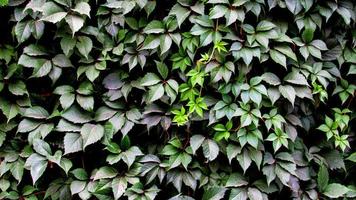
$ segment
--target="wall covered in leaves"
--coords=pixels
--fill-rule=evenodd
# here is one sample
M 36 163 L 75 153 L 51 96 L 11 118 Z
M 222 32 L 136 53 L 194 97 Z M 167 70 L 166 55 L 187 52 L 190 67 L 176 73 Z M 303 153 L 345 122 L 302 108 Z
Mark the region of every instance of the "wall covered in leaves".
M 355 122 L 356 56 L 355 1 L 348 0 L 105 0 L 0 0 L 0 199 L 38 200 L 96 199 L 105 200 L 117 199 L 142 200 L 160 199 L 183 200 L 239 200 L 298 199 L 302 200 L 338 198 L 343 199 L 356 199 L 356 145 Z

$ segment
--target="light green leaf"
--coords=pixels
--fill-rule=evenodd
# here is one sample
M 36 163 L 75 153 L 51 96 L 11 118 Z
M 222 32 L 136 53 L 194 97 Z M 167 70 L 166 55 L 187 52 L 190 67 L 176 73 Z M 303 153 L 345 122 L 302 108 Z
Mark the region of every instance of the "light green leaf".
M 159 33 L 163 33 L 165 29 L 164 30 L 164 26 L 162 22 L 157 20 L 154 20 L 152 21 L 148 24 L 147 25 L 144 29 L 143 31 L 147 34 L 150 34 L 155 33 L 155 34 Z
M 92 124 L 84 124 L 82 128 L 81 129 L 81 133 L 83 140 L 83 149 L 85 149 L 85 147 L 98 141 L 103 137 L 104 133 L 104 129 L 102 125 L 96 124 L 98 125 Z
M 79 181 L 75 180 L 71 182 L 70 186 L 71 194 L 73 195 L 78 193 L 84 190 L 84 189 L 86 185 L 86 181 Z
M 90 115 L 91 114 L 80 110 L 77 106 L 71 106 L 69 109 L 65 110 L 63 114 L 62 115 L 63 118 L 71 122 L 76 123 L 78 123 L 82 124 L 91 121 L 92 119 Z
M 52 60 L 53 64 L 59 67 L 64 68 L 69 67 L 73 67 L 73 65 L 67 56 L 66 56 L 62 54 L 57 54 Z
M 85 36 L 79 36 L 78 39 L 76 46 L 81 54 L 86 58 L 88 58 L 88 56 L 90 52 L 92 49 L 93 45 L 92 41 L 89 37 Z
M 48 156 L 52 155 L 52 152 L 50 147 L 48 143 L 44 141 L 39 139 L 35 139 L 33 143 L 33 147 L 35 151 L 39 154 L 43 155 L 44 156 Z
M 190 14 L 191 11 L 190 10 L 186 8 L 181 6 L 181 5 L 177 3 L 178 4 L 175 4 L 172 8 L 170 12 L 170 15 L 175 15 L 177 19 L 178 26 L 180 27 L 181 25 L 184 21 Z
M 260 22 L 259 23 L 256 28 L 256 31 L 261 32 L 263 31 L 267 31 L 273 29 L 275 27 L 276 27 L 273 23 L 265 20 L 264 20 Z
M 141 86 L 150 86 L 155 85 L 161 81 L 161 80 L 156 74 L 152 73 L 147 73 L 141 80 Z
M 347 156 L 347 160 L 354 162 L 356 162 L 356 152 L 352 153 L 348 158 Z
M 215 186 L 217 187 L 211 187 L 207 188 L 204 192 L 204 194 L 202 198 L 202 200 L 218 200 L 223 199 L 224 196 L 227 189 L 223 187 L 219 187 Z
M 29 132 L 35 129 L 41 124 L 40 122 L 27 119 L 24 119 L 19 123 L 17 132 L 23 133 L 25 132 Z
M 64 142 L 63 140 L 64 145 L 65 153 L 66 154 L 77 152 L 82 150 L 83 148 L 83 140 L 80 134 L 74 133 L 66 133 L 64 137 Z
M 215 19 L 223 17 L 226 13 L 228 9 L 226 6 L 222 5 L 218 5 L 220 4 L 216 5 L 212 8 L 212 9 L 209 14 L 210 18 L 211 19 Z
M 39 106 L 34 106 L 26 109 L 24 115 L 22 115 L 29 118 L 40 119 L 45 119 L 49 117 L 49 113 L 43 108 Z
M 168 35 L 170 34 L 163 34 L 165 35 L 161 35 L 160 39 L 160 43 L 161 55 L 168 51 L 170 48 L 172 44 L 172 40 L 170 36 Z
M 111 178 L 115 177 L 118 173 L 116 169 L 112 167 L 111 167 L 106 166 L 102 167 L 95 173 L 94 180 L 109 178 Z
M 346 187 L 340 184 L 336 183 L 332 183 L 332 184 L 327 185 L 324 191 L 323 192 L 324 195 L 330 198 L 337 198 L 341 197 L 349 191 L 350 190 Z
M 163 84 L 156 84 L 158 85 L 151 86 L 149 92 L 148 91 L 148 96 L 147 98 L 148 102 L 152 102 L 157 100 L 161 98 L 164 94 L 164 89 Z
M 86 96 L 77 94 L 76 96 L 76 100 L 77 102 L 84 110 L 91 111 L 94 109 L 94 97 L 92 96 Z
M 149 35 L 145 38 L 144 43 L 142 47 L 142 50 L 149 49 L 153 49 L 157 48 L 160 44 L 160 37 L 158 37 L 153 35 Z
M 191 137 L 190 140 L 190 145 L 192 149 L 193 154 L 195 154 L 196 150 L 200 147 L 205 139 L 205 137 L 201 135 L 195 135 Z
M 17 116 L 20 110 L 18 105 L 9 103 L 10 102 L 4 101 L 1 97 L 0 99 L 0 109 L 1 109 L 3 114 L 6 116 L 7 120 L 8 123 L 11 119 L 12 119 Z
M 74 37 L 74 34 L 82 28 L 84 24 L 84 19 L 78 16 L 74 15 L 67 15 L 65 18 L 65 20 L 71 29 L 72 30 L 72 34 Z M 80 48 L 77 45 L 78 49 Z M 81 42 L 80 38 L 79 41 L 80 42 Z M 84 55 L 83 52 L 82 54 Z
M 67 16 L 67 13 L 65 12 L 57 12 L 59 13 L 55 13 L 48 16 L 44 16 L 41 20 L 50 22 L 55 24 L 56 23 L 60 22 L 63 19 Z
M 112 189 L 114 196 L 115 199 L 119 199 L 124 193 L 126 190 L 127 186 L 127 182 L 125 178 L 114 178 L 111 184 Z
M 30 22 L 26 21 L 22 22 L 20 22 L 16 24 L 15 29 L 15 34 L 18 42 L 21 43 L 25 41 L 30 37 L 31 33 L 31 29 Z
M 42 176 L 47 167 L 48 162 L 47 161 L 46 159 L 38 154 L 34 153 L 26 160 L 25 166 L 30 168 L 30 171 L 33 182 L 34 185 L 38 179 Z
M 219 153 L 219 147 L 215 141 L 210 139 L 205 139 L 207 140 L 204 140 L 203 144 L 202 144 L 204 156 L 210 161 L 215 160 L 217 157 Z
M 283 97 L 287 98 L 291 103 L 293 105 L 294 105 L 295 97 L 296 97 L 296 93 L 293 87 L 289 85 L 280 85 L 279 87 L 279 91 Z
M 326 188 L 328 184 L 329 180 L 329 174 L 327 168 L 326 169 L 325 165 L 321 165 L 319 169 L 318 175 L 317 179 L 318 187 L 320 191 L 324 191 Z
M 80 3 L 76 4 L 74 9 L 71 9 L 74 11 L 82 15 L 86 15 L 86 16 L 90 17 L 90 11 L 91 9 L 89 4 L 85 2 L 78 2 Z
M 288 46 L 284 45 L 283 46 L 281 45 L 279 46 L 275 46 L 274 49 L 282 53 L 288 57 L 294 60 L 294 61 L 298 61 L 296 56 L 292 49 Z
M 273 60 L 277 63 L 285 67 L 286 69 L 286 58 L 283 54 L 278 51 L 274 50 L 271 49 L 270 51 L 270 55 Z
M 69 56 L 70 52 L 73 51 L 74 47 L 76 46 L 76 42 L 75 38 L 74 38 L 67 36 L 65 36 L 61 39 L 60 44 L 64 54 L 67 56 Z
M 41 77 L 45 76 L 49 74 L 52 68 L 52 64 L 50 60 L 47 60 L 47 61 L 43 63 L 44 64 L 40 66 L 36 68 L 35 68 L 31 77 Z
M 263 80 L 271 85 L 277 86 L 277 85 L 281 84 L 281 82 L 279 78 L 274 74 L 270 72 L 267 72 L 262 75 L 262 80 Z

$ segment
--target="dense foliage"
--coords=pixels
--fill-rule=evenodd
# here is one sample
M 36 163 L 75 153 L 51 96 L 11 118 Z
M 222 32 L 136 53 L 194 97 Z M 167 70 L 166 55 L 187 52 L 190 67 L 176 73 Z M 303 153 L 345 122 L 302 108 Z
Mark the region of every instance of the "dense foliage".
M 61 199 L 159 199 L 186 200 L 195 199 L 212 200 L 323 199 L 336 198 L 351 199 L 356 197 L 355 109 L 356 69 L 356 39 L 355 20 L 356 2 L 348 0 L 128 0 L 0 0 L 0 151 L 0 199 Z

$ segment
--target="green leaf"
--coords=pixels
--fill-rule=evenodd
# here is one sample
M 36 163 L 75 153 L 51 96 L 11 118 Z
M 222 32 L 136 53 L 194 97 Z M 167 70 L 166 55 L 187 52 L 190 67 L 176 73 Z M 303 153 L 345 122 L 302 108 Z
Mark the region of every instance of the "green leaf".
M 67 16 L 67 13 L 65 12 L 57 12 L 59 13 L 50 14 L 52 15 L 45 16 L 41 19 L 44 21 L 47 21 L 53 23 L 57 23 L 59 22 Z
M 161 82 L 161 80 L 156 74 L 152 73 L 147 73 L 141 80 L 141 86 L 150 86 L 155 85 L 160 82 Z
M 47 167 L 48 162 L 47 161 L 46 159 L 38 154 L 32 154 L 26 161 L 25 166 L 27 166 L 30 168 L 30 172 L 33 182 L 34 185 L 37 181 L 43 174 Z
M 44 64 L 34 69 L 33 73 L 31 77 L 41 77 L 45 76 L 49 74 L 52 68 L 52 62 L 48 60 L 47 61 L 43 63 Z
M 11 93 L 17 96 L 28 95 L 27 89 L 26 88 L 26 84 L 22 81 L 17 81 L 13 83 L 10 83 L 8 88 Z
M 85 2 L 78 2 L 80 3 L 76 4 L 74 9 L 71 9 L 74 11 L 82 15 L 86 15 L 86 16 L 90 17 L 90 11 L 91 9 L 89 4 Z
M 18 105 L 9 103 L 10 102 L 4 101 L 1 97 L 0 99 L 0 109 L 1 109 L 3 114 L 6 116 L 7 120 L 8 123 L 11 119 L 12 119 L 18 115 L 20 110 Z
M 320 191 L 324 191 L 326 188 L 328 184 L 329 180 L 329 174 L 327 168 L 326 169 L 325 165 L 321 165 L 319 169 L 318 175 L 317 179 L 318 187 Z
M 74 133 L 66 133 L 64 137 L 64 142 L 63 140 L 64 145 L 65 153 L 66 154 L 77 152 L 82 150 L 83 148 L 83 140 L 80 134 Z
M 156 84 L 158 85 L 151 86 L 149 92 L 148 91 L 148 96 L 147 98 L 148 102 L 152 102 L 157 100 L 161 98 L 164 94 L 164 89 L 163 84 Z
M 79 95 L 79 93 L 76 97 L 76 100 L 78 103 L 84 110 L 91 111 L 94 109 L 94 97 L 90 96 Z
M 24 169 L 24 162 L 20 159 L 16 162 L 14 162 L 10 170 L 11 170 L 11 173 L 14 178 L 19 182 L 17 183 L 20 183 L 23 177 Z
M 206 158 L 210 161 L 215 160 L 217 157 L 219 153 L 219 147 L 215 141 L 210 139 L 206 139 L 202 144 L 203 151 L 205 158 Z
M 83 191 L 86 186 L 86 182 L 84 181 L 79 181 L 75 180 L 71 182 L 70 186 L 71 194 L 73 195 L 78 193 L 82 191 Z
M 324 51 L 328 50 L 328 49 L 324 41 L 320 40 L 313 40 L 310 44 L 314 46 L 314 47 L 319 49 L 320 50 L 324 50 Z
M 88 179 L 88 175 L 86 171 L 82 168 L 78 168 L 71 171 L 71 172 L 74 176 L 76 179 L 81 180 L 86 180 Z
M 4 6 L 8 5 L 8 0 L 1 0 L 0 2 L 0 6 Z
M 270 51 L 270 55 L 272 59 L 273 60 L 277 63 L 285 67 L 285 68 L 287 67 L 286 64 L 286 58 L 283 54 L 278 51 L 274 50 L 271 49 Z
M 67 36 L 65 36 L 61 39 L 60 44 L 60 45 L 62 49 L 64 54 L 67 56 L 69 55 L 72 50 L 73 52 L 74 47 L 76 46 L 76 42 L 75 38 L 74 38 Z
M 228 9 L 225 16 L 226 20 L 226 26 L 228 26 L 232 24 L 238 20 L 238 21 L 243 22 L 245 18 L 245 14 L 243 9 Z
M 71 106 L 70 108 L 65 111 L 62 115 L 63 118 L 71 122 L 75 123 L 79 123 L 81 124 L 86 123 L 92 120 L 90 113 L 85 112 L 80 110 L 77 106 Z
M 115 199 L 118 199 L 123 195 L 127 188 L 127 182 L 125 178 L 114 178 L 111 184 L 112 189 L 114 196 Z
M 165 34 L 160 36 L 160 41 L 161 55 L 168 51 L 170 49 L 172 42 L 172 40 L 169 34 Z
M 263 74 L 262 77 L 263 81 L 264 81 L 270 84 L 271 85 L 272 85 L 276 86 L 281 84 L 281 82 L 279 78 L 274 74 L 270 72 L 267 72 Z
M 293 71 L 290 73 L 286 76 L 285 75 L 284 81 L 295 84 L 300 85 L 302 85 L 309 86 L 309 85 L 306 78 L 303 75 L 296 71 Z
M 50 147 L 49 144 L 44 141 L 39 139 L 35 139 L 33 143 L 33 147 L 35 151 L 39 154 L 44 156 L 48 156 L 52 155 L 52 152 Z
M 226 13 L 228 9 L 226 6 L 222 5 L 218 5 L 220 4 L 216 5 L 211 9 L 211 10 L 209 14 L 210 18 L 211 19 L 215 19 L 223 17 Z
M 195 154 L 196 150 L 200 147 L 205 139 L 205 137 L 201 135 L 195 135 L 191 137 L 190 140 L 190 145 L 192 149 L 193 154 Z
M 341 197 L 346 194 L 349 190 L 348 188 L 340 184 L 336 183 L 332 183 L 332 184 L 327 185 L 324 191 L 323 192 L 324 195 L 330 198 L 337 198 Z
M 242 168 L 245 174 L 246 171 L 250 166 L 252 162 L 252 161 L 249 155 L 247 150 L 244 150 L 241 154 L 237 155 L 237 160 L 239 164 Z
M 92 41 L 89 37 L 85 36 L 78 36 L 78 40 L 76 44 L 76 46 L 78 49 L 80 53 L 81 54 L 86 58 L 88 58 L 88 56 L 92 49 L 93 45 Z
M 246 180 L 241 174 L 237 173 L 232 173 L 229 177 L 226 183 L 225 187 L 239 187 L 243 186 L 248 185 L 248 181 L 246 181 Z
M 102 167 L 95 173 L 94 180 L 109 178 L 111 178 L 115 177 L 118 173 L 116 169 L 112 167 L 111 167 L 106 166 Z
M 39 119 L 45 119 L 49 117 L 49 113 L 43 108 L 39 106 L 34 106 L 30 108 L 27 108 L 23 116 L 30 118 Z
M 345 165 L 342 154 L 339 151 L 335 150 L 331 150 L 324 154 L 323 155 L 328 165 L 328 168 L 332 170 L 337 169 L 342 169 L 346 170 L 345 167 Z
M 303 40 L 307 43 L 310 43 L 313 39 L 314 33 L 314 29 L 308 28 L 307 28 L 303 31 L 302 36 Z
M 139 148 L 135 146 L 131 147 L 129 148 L 131 149 L 129 149 L 123 153 L 123 157 L 122 158 L 125 163 L 126 163 L 129 168 L 131 167 L 131 166 L 134 162 L 137 156 L 139 156 L 143 155 L 143 154 Z
M 85 149 L 85 147 L 98 141 L 102 138 L 104 134 L 104 130 L 103 126 L 98 124 L 99 125 L 89 124 L 84 124 L 82 128 L 81 129 L 81 133 L 80 133 L 83 139 L 83 149 Z
M 180 27 L 181 25 L 190 14 L 191 11 L 190 10 L 186 8 L 181 6 L 181 5 L 177 3 L 177 4 L 174 5 L 171 10 L 169 14 L 171 15 L 175 15 L 177 19 L 178 26 Z
M 67 94 L 63 94 L 59 99 L 61 105 L 64 110 L 68 109 L 73 103 L 75 99 L 75 95 L 71 93 L 65 93 Z
M 22 22 L 20 22 L 16 24 L 15 29 L 15 34 L 18 42 L 21 43 L 25 41 L 30 37 L 31 33 L 31 29 L 30 22 L 26 21 Z
M 263 198 L 262 194 L 259 190 L 255 188 L 249 187 L 248 190 L 248 196 L 250 200 L 263 200 Z
M 295 61 L 298 61 L 296 56 L 295 54 L 289 46 L 275 46 L 274 49 L 282 53 L 288 57 Z
M 210 187 L 205 190 L 203 195 L 202 200 L 218 200 L 223 199 L 224 196 L 227 189 L 223 187 L 219 187 L 215 186 L 216 187 Z
M 39 122 L 27 119 L 24 119 L 19 123 L 17 132 L 23 133 L 24 132 L 29 132 L 37 128 L 41 123 Z
M 145 38 L 144 43 L 142 47 L 142 50 L 149 49 L 153 49 L 157 48 L 160 44 L 160 37 L 158 37 L 153 35 L 149 35 Z
M 346 159 L 353 162 L 356 162 L 356 152 L 353 153 L 348 157 Z
M 74 34 L 82 28 L 84 24 L 84 19 L 78 16 L 74 15 L 67 15 L 65 18 L 65 20 L 69 26 L 72 31 L 72 35 L 74 36 Z M 79 39 L 79 43 L 82 41 L 78 38 Z M 79 50 L 80 47 L 77 46 Z M 81 53 L 84 55 L 82 52 Z
M 53 64 L 59 67 L 64 68 L 69 67 L 73 67 L 73 66 L 71 62 L 67 56 L 63 54 L 57 54 L 52 60 Z
M 268 31 L 274 28 L 275 27 L 276 27 L 273 23 L 265 20 L 264 20 L 260 22 L 259 23 L 256 28 L 256 31 L 260 32 L 264 31 Z
M 295 97 L 296 97 L 296 93 L 293 87 L 289 85 L 280 85 L 279 87 L 279 91 L 283 97 L 284 97 L 290 101 L 292 105 L 294 105 Z
M 159 33 L 163 33 L 165 29 L 164 30 L 164 26 L 162 22 L 157 20 L 154 20 L 152 21 L 148 24 L 147 25 L 144 29 L 144 33 L 148 34 L 152 34 L 152 33 L 156 34 Z
M 53 2 L 47 2 L 43 5 L 42 9 L 43 11 L 43 15 L 44 15 L 41 19 L 41 20 L 46 21 L 53 23 L 57 23 L 63 19 L 64 19 L 67 14 L 63 9 Z

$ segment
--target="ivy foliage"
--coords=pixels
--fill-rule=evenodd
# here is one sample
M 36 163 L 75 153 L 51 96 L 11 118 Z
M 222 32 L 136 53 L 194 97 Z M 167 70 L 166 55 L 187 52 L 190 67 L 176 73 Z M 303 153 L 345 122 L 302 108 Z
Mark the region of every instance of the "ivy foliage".
M 0 199 L 50 199 L 54 200 L 81 199 L 125 199 L 216 200 L 223 199 L 236 200 L 299 199 L 304 200 L 337 198 L 350 199 L 356 198 L 355 106 L 356 74 L 356 3 L 350 0 L 190 0 L 165 1 L 156 0 L 0 0 L 1 29 L 0 46 Z

